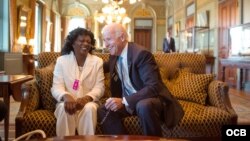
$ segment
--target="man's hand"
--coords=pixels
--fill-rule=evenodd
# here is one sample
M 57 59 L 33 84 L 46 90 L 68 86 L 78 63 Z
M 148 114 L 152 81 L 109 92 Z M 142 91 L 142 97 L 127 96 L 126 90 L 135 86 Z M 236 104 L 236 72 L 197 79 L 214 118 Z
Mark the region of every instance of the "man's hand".
M 107 98 L 105 105 L 106 109 L 108 109 L 112 111 L 116 111 L 120 109 L 124 106 L 122 103 L 122 98 L 109 98 L 108 100 Z
M 63 96 L 64 104 L 64 108 L 66 112 L 67 113 L 71 115 L 75 114 L 76 110 L 77 112 L 76 106 L 76 102 L 73 97 L 67 94 Z

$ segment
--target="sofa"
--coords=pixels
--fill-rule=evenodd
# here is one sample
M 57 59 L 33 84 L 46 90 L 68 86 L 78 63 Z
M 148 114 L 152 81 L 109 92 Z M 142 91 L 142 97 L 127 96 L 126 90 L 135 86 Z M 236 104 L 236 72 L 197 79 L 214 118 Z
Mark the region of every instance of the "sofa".
M 159 53 L 155 53 L 154 56 L 157 63 L 158 64 L 162 79 L 171 92 L 178 100 L 182 106 L 185 113 L 183 118 L 177 126 L 172 129 L 168 129 L 162 122 L 162 132 L 164 137 L 203 137 L 207 136 L 212 137 L 216 137 L 221 136 L 221 127 L 224 125 L 233 124 L 237 124 L 237 115 L 231 105 L 228 93 L 229 88 L 227 84 L 221 81 L 215 80 L 215 75 L 211 74 L 206 74 L 206 59 L 204 55 L 188 53 L 171 53 L 167 54 Z M 38 66 L 35 70 L 35 75 L 33 80 L 27 82 L 22 85 L 22 99 L 19 111 L 16 117 L 16 137 L 17 137 L 25 133 L 36 129 L 40 129 L 44 130 L 48 137 L 56 136 L 56 119 L 53 113 L 55 109 L 56 100 L 52 96 L 50 90 L 52 85 L 53 71 L 56 58 L 61 54 L 58 53 L 44 52 L 39 54 L 37 60 Z M 142 135 L 142 130 L 137 116 L 124 118 L 124 124 L 130 134 L 137 135 Z M 104 100 L 110 96 L 109 78 L 109 74 L 105 74 L 105 93 L 101 101 L 104 102 Z M 94 53 L 105 61 L 109 58 L 109 54 Z M 102 134 L 100 127 L 97 125 L 96 134 Z

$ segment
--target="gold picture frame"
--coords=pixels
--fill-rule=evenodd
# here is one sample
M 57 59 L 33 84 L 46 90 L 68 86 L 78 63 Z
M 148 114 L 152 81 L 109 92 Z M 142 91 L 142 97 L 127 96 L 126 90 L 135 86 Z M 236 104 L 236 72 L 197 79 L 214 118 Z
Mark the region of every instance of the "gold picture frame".
M 31 13 L 31 9 L 26 6 L 22 5 L 18 7 L 18 23 L 17 28 L 18 32 L 16 33 L 18 33 L 18 37 L 22 36 L 27 38 L 28 40 L 30 37 L 30 23 Z
M 175 36 L 179 36 L 180 28 L 180 21 L 179 21 L 175 23 Z

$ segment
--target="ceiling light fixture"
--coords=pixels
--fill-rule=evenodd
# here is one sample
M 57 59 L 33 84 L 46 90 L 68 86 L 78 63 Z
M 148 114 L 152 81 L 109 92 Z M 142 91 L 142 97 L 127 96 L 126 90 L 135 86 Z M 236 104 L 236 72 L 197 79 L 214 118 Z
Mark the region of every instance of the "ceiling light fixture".
M 108 3 L 113 2 L 117 2 L 119 4 L 123 4 L 123 2 L 127 1 L 131 4 L 133 4 L 137 2 L 140 2 L 142 0 L 101 0 L 102 2 L 107 4 Z
M 98 13 L 96 20 L 101 23 L 103 23 L 105 22 L 106 24 L 115 23 L 113 22 L 118 23 L 126 24 L 132 21 L 131 20 L 128 16 L 127 17 L 126 10 L 124 7 L 120 7 L 120 5 L 126 0 L 102 0 L 103 3 L 107 3 L 106 4 L 102 9 L 102 13 Z M 130 0 L 128 1 L 132 4 L 137 1 L 137 0 Z M 138 0 L 139 1 L 141 0 Z

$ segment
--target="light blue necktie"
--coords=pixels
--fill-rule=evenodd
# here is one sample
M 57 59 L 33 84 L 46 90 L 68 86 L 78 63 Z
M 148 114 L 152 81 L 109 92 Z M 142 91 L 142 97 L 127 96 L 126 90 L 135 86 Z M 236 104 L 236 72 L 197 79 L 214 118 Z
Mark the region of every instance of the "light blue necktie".
M 123 95 L 126 96 L 130 95 L 129 94 L 125 86 L 124 82 L 125 80 L 124 81 L 123 70 L 122 59 L 124 59 L 120 56 L 119 55 L 118 62 L 120 71 L 121 79 L 122 87 L 123 91 L 122 89 L 123 93 Z
M 120 70 L 121 78 L 122 88 L 123 96 L 129 96 L 129 94 L 131 94 L 129 90 L 130 89 L 127 89 L 124 83 L 125 83 L 124 77 L 123 74 L 123 70 L 122 59 L 124 59 L 120 56 L 118 59 L 119 68 Z M 125 106 L 126 109 L 129 114 L 130 112 L 131 116 L 133 114 L 133 110 L 131 109 L 127 106 Z

